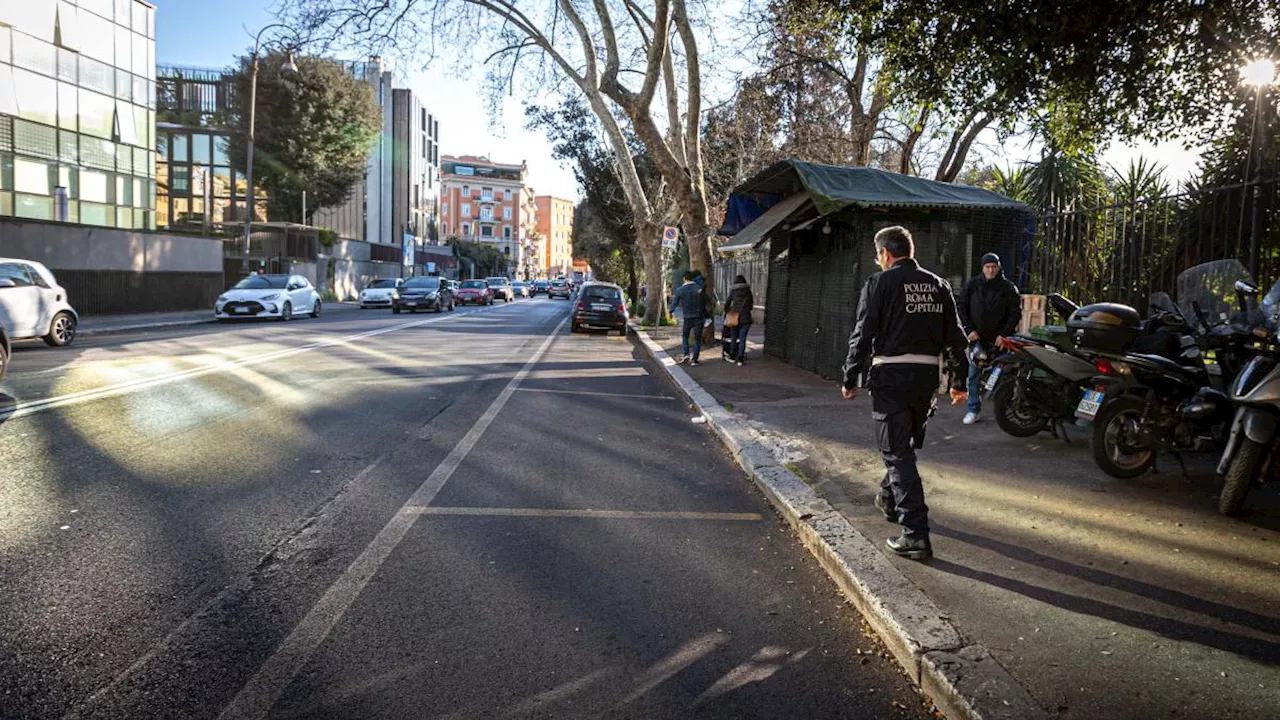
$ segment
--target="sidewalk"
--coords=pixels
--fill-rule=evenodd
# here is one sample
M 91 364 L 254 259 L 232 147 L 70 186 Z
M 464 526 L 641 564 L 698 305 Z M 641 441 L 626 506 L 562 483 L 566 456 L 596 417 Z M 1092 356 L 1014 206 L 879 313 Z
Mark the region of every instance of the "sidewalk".
M 703 349 L 701 367 L 667 367 L 709 393 L 708 415 L 714 425 L 740 423 L 773 453 L 773 460 L 802 479 L 914 587 L 919 588 L 966 645 L 986 650 L 1050 717 L 1065 718 L 1193 717 L 1206 718 L 1275 717 L 1280 704 L 1280 486 L 1265 486 L 1250 493 L 1247 512 L 1235 519 L 1216 515 L 1214 499 L 1220 484 L 1213 476 L 1213 458 L 1188 459 L 1189 473 L 1185 478 L 1172 458 L 1161 458 L 1161 473 L 1121 482 L 1095 469 L 1085 436 L 1076 430 L 1071 446 L 1046 434 L 1022 441 L 1002 434 L 991 419 L 972 428 L 961 425 L 962 408 L 940 407 L 921 455 L 936 558 L 926 565 L 895 557 L 882 548 L 894 529 L 870 503 L 883 474 L 866 396 L 852 403 L 840 399 L 837 384 L 766 356 L 753 344 L 744 368 L 721 362 L 719 346 Z M 678 330 L 662 327 L 657 341 L 673 359 L 680 354 Z M 761 340 L 764 328 L 756 326 L 751 336 Z M 862 591 L 878 595 L 873 583 Z
M 212 322 L 214 318 L 212 308 L 203 310 L 115 315 L 87 316 L 81 318 L 77 329 L 78 335 L 90 335 L 141 329 L 198 324 Z

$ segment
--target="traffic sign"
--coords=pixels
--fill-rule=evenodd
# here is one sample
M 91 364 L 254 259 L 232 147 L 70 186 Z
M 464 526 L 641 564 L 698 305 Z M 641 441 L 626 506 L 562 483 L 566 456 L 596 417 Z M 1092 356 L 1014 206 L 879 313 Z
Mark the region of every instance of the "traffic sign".
M 678 231 L 676 227 L 667 227 L 664 229 L 662 245 L 665 248 L 675 249 L 677 247 Z

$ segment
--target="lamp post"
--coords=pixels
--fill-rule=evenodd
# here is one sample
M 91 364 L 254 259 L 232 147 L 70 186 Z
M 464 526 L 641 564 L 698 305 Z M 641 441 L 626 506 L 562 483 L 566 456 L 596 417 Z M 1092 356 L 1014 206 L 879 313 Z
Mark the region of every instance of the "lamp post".
M 245 276 L 249 274 L 249 261 L 251 228 L 256 206 L 255 189 L 253 176 L 254 162 L 254 149 L 256 114 L 256 90 L 259 65 L 259 54 L 263 48 L 262 37 L 266 31 L 275 28 L 283 28 L 292 32 L 287 25 L 276 23 L 262 28 L 255 37 L 255 45 L 251 57 L 251 84 L 249 102 L 249 121 L 247 133 L 246 158 L 246 200 L 241 274 Z M 286 60 L 283 68 L 286 73 L 298 73 L 298 68 L 293 57 L 291 46 L 285 46 Z
M 1258 138 L 1260 127 L 1259 119 L 1263 100 L 1269 87 L 1277 82 L 1276 64 L 1269 59 L 1258 59 L 1241 68 L 1242 83 L 1255 89 L 1255 109 L 1248 156 L 1245 171 L 1245 188 L 1252 184 L 1252 198 L 1249 270 L 1254 279 L 1258 277 L 1260 258 L 1260 210 L 1263 158 L 1262 148 L 1258 147 L 1258 160 L 1252 181 L 1248 177 L 1253 165 L 1254 148 L 1260 145 Z

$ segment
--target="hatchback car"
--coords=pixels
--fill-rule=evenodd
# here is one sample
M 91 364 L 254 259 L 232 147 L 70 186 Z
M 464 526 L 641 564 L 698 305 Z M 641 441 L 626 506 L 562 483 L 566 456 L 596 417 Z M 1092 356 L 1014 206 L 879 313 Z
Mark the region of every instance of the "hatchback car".
M 515 293 L 510 280 L 505 277 L 499 277 L 495 276 L 486 279 L 495 300 L 500 299 L 505 302 L 509 302 L 515 299 Z
M 9 341 L 38 338 L 52 346 L 66 346 L 74 340 L 78 323 L 78 314 L 69 304 L 66 290 L 59 286 L 53 274 L 42 263 L 24 260 L 0 258 L 0 323 Z
M 534 296 L 540 293 L 547 293 L 550 285 L 550 282 L 546 280 L 536 280 L 532 285 L 531 291 Z
M 298 314 L 308 314 L 315 318 L 321 315 L 321 299 L 317 291 L 306 278 L 296 275 L 272 274 L 258 274 L 254 273 L 241 280 L 231 289 L 216 299 L 215 306 L 215 316 L 219 321 L 242 318 L 272 318 L 286 321 Z
M 376 307 L 390 307 L 394 304 L 392 297 L 403 282 L 400 278 L 380 278 L 372 280 L 366 288 L 359 294 L 359 305 L 361 309 Z
M 531 297 L 531 289 L 529 283 L 517 281 L 512 283 L 512 286 L 515 296 L 519 298 L 526 298 Z
M 392 312 L 398 314 L 405 310 L 416 312 L 420 310 L 453 311 L 455 307 L 455 298 L 448 281 L 434 276 L 416 277 L 405 280 L 392 296 Z
M 613 283 L 587 282 L 581 288 L 578 300 L 574 307 L 571 324 L 571 332 L 578 332 L 585 329 L 603 329 L 607 331 L 616 331 L 624 337 L 627 333 L 628 313 L 621 288 Z
M 493 301 L 493 296 L 488 283 L 484 280 L 475 279 L 462 281 L 456 295 L 456 299 L 459 304 L 467 304 L 490 305 Z
M 561 278 L 550 282 L 548 290 L 548 297 L 552 299 L 559 297 L 569 299 L 572 294 L 572 290 L 567 282 Z

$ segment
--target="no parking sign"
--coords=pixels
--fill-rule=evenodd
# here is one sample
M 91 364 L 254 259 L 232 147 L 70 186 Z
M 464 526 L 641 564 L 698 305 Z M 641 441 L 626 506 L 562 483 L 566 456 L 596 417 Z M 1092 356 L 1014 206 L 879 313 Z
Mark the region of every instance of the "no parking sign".
M 666 227 L 664 230 L 662 244 L 663 248 L 675 249 L 677 246 L 678 232 L 676 227 Z

